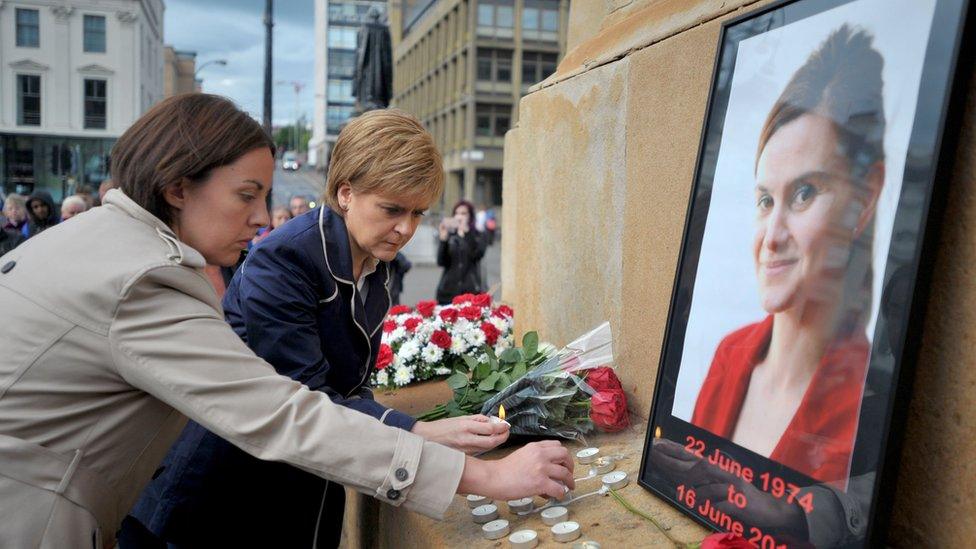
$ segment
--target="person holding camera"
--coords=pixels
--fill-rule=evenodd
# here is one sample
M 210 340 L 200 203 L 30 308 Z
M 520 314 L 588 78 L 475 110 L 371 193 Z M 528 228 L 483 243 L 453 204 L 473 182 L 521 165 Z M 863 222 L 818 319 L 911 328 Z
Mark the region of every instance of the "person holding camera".
M 439 237 L 440 241 L 437 262 L 444 269 L 437 288 L 436 297 L 439 304 L 450 304 L 454 296 L 466 293 L 479 293 L 485 291 L 480 272 L 480 262 L 486 251 L 487 243 L 480 233 L 474 229 L 475 212 L 472 203 L 462 199 L 454 206 L 451 217 L 447 217 L 442 220 L 439 227 Z

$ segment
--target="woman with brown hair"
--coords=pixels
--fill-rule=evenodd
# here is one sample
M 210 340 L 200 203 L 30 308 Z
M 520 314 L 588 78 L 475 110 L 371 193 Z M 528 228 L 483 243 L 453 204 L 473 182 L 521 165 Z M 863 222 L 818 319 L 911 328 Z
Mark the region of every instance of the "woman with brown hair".
M 870 348 L 865 329 L 872 310 L 872 257 L 876 204 L 885 179 L 884 148 L 885 121 L 882 96 L 882 60 L 868 33 L 844 25 L 832 33 L 793 76 L 769 114 L 760 136 L 756 162 L 756 232 L 752 249 L 760 292 L 760 304 L 769 315 L 762 321 L 736 330 L 720 342 L 696 403 L 692 423 L 817 480 L 844 487 L 847 483 Z
M 0 367 L 0 504 L 5 510 L 0 536 L 6 547 L 111 547 L 120 522 L 189 417 L 257 458 L 284 462 L 381 499 L 435 517 L 442 516 L 456 492 L 480 493 L 499 500 L 543 493 L 558 497 L 572 481 L 572 464 L 565 449 L 555 443 L 532 444 L 497 462 L 484 462 L 332 403 L 328 396 L 280 375 L 253 354 L 223 320 L 215 293 L 201 270 L 206 263 L 231 265 L 268 219 L 265 199 L 272 187 L 274 147 L 255 120 L 223 98 L 201 93 L 166 99 L 146 113 L 120 138 L 112 152 L 112 177 L 121 187 L 107 193 L 104 205 L 66 225 L 51 227 L 0 260 L 0 307 L 6 318 Z M 71 278 L 49 267 L 52 256 L 74 266 Z M 93 238 L 104 244 L 94 249 L 83 244 Z

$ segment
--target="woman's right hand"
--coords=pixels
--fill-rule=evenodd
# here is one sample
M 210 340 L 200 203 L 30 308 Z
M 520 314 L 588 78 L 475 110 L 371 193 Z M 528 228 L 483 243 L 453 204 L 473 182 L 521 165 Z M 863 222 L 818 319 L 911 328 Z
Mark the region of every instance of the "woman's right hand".
M 448 222 L 449 218 L 445 218 L 440 221 L 439 227 L 439 237 L 441 241 L 447 241 L 448 237 L 448 229 L 449 231 Z
M 560 498 L 564 496 L 566 491 L 575 487 L 573 476 L 573 462 L 567 449 L 556 441 L 543 441 L 528 444 L 503 459 L 490 461 L 467 457 L 458 490 L 459 493 L 482 495 L 497 500 L 508 500 L 526 497 L 541 496 Z

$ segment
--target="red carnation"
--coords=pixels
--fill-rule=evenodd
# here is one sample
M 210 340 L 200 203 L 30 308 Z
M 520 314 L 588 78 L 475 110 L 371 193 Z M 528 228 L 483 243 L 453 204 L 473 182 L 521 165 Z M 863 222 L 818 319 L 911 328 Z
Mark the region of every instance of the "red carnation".
M 606 391 L 622 391 L 622 386 L 613 369 L 607 365 L 590 370 L 585 379 L 586 383 L 597 392 Z
M 390 333 L 397 328 L 397 323 L 392 320 L 388 320 L 383 323 L 383 333 Z
M 596 426 L 603 431 L 608 432 L 620 431 L 629 425 L 629 417 L 627 409 L 626 398 L 623 391 L 611 390 L 598 392 L 592 396 L 591 403 L 590 418 Z
M 390 346 L 386 344 L 381 344 L 377 355 L 376 368 L 378 370 L 382 370 L 389 366 L 394 361 L 394 355 Z
M 451 345 L 451 337 L 449 333 L 443 330 L 435 330 L 431 336 L 431 342 L 437 346 L 443 349 L 449 349 Z
M 458 316 L 458 310 L 452 307 L 448 307 L 441 310 L 439 313 L 440 318 L 445 322 L 453 323 L 457 320 Z
M 483 293 L 474 296 L 472 300 L 472 304 L 476 306 L 484 308 L 491 307 L 492 301 L 491 295 L 487 293 Z
M 470 321 L 476 321 L 481 319 L 482 313 L 482 308 L 475 306 L 465 306 L 460 310 L 460 315 Z
M 514 312 L 509 306 L 505 305 L 501 305 L 493 311 L 493 315 L 504 318 L 511 318 L 514 316 Z
M 499 330 L 492 324 L 488 322 L 483 322 L 480 327 L 481 331 L 485 334 L 487 345 L 494 346 L 500 334 Z
M 466 302 L 470 302 L 474 300 L 474 295 L 470 293 L 465 293 L 467 294 L 463 294 L 453 297 L 452 304 L 458 305 Z
M 412 310 L 410 307 L 403 305 L 396 305 L 390 309 L 388 314 L 391 316 L 395 316 L 400 314 L 404 314 L 412 312 Z
M 741 536 L 730 533 L 715 533 L 707 537 L 701 542 L 700 549 L 755 549 L 753 545 Z
M 428 301 L 421 301 L 417 303 L 416 309 L 423 317 L 428 318 L 432 317 L 435 309 L 437 305 L 437 301 L 430 300 Z
M 421 323 L 423 321 L 417 317 L 409 317 L 404 323 L 405 329 L 412 334 Z

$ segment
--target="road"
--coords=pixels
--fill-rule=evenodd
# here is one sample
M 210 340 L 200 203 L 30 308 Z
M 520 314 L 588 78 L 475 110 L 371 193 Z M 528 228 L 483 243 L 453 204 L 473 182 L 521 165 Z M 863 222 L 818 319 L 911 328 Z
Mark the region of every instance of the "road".
M 325 176 L 312 170 L 303 169 L 295 172 L 282 171 L 279 166 L 274 173 L 273 188 L 273 205 L 286 205 L 292 195 L 299 194 L 307 195 L 318 201 L 325 187 Z M 401 303 L 415 305 L 418 300 L 433 299 L 442 269 L 421 258 L 408 256 L 415 265 L 404 278 L 404 290 L 401 296 Z M 489 288 L 496 288 L 495 297 L 500 297 L 500 238 L 488 250 L 483 260 L 483 271 Z

